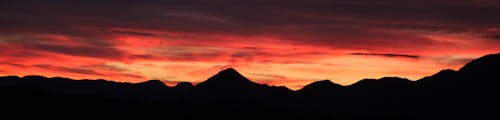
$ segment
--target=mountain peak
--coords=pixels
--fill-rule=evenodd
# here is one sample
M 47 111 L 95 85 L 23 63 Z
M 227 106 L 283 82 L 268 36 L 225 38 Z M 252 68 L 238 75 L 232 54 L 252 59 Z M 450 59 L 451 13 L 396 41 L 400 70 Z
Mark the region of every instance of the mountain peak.
M 334 83 L 329 80 L 319 80 L 321 81 L 317 81 L 312 83 L 308 85 L 305 86 L 327 86 L 338 87 L 342 87 L 341 85 Z
M 233 68 L 229 68 L 225 69 L 217 73 L 215 76 L 231 76 L 240 78 L 244 77 L 243 78 L 245 77 L 238 72 L 238 71 Z
M 164 88 L 168 87 L 168 86 L 164 84 L 164 83 L 159 80 L 149 80 L 144 82 L 138 83 L 135 84 L 138 86 L 144 87 L 159 88 Z
M 226 69 L 221 71 L 215 75 L 202 82 L 197 85 L 196 86 L 196 87 L 207 88 L 224 88 L 237 89 L 241 89 L 258 86 L 259 84 L 256 83 L 251 81 L 232 68 L 228 68 Z
M 331 92 L 337 92 L 343 88 L 343 86 L 332 82 L 329 80 L 320 80 L 322 81 L 317 81 L 312 83 L 305 86 L 301 89 L 299 91 L 300 94 L 317 94 L 325 92 L 328 94 Z
M 225 72 L 223 71 L 228 72 L 238 72 L 233 68 L 227 68 L 223 70 L 220 72 Z

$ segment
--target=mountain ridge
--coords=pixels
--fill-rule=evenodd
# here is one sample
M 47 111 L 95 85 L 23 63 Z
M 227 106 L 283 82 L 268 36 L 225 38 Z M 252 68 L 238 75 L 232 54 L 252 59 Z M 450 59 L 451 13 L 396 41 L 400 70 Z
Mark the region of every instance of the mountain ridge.
M 50 78 L 30 75 L 22 77 L 14 76 L 8 76 L 0 77 L 0 102 L 1 110 L 30 112 L 47 111 L 55 113 L 64 112 L 70 112 L 77 114 L 93 111 L 105 112 L 112 111 L 126 113 L 140 113 L 163 112 L 175 115 L 199 114 L 199 116 L 186 116 L 193 118 L 212 118 L 222 114 L 248 117 L 248 114 L 257 115 L 255 119 L 267 116 L 291 119 L 331 118 L 344 119 L 403 119 L 407 118 L 418 119 L 425 119 L 436 116 L 443 118 L 463 118 L 463 116 L 488 116 L 488 110 L 499 107 L 500 88 L 497 87 L 499 71 L 496 71 L 500 54 L 492 54 L 472 61 L 461 69 L 457 71 L 447 69 L 415 81 L 397 77 L 385 77 L 377 79 L 364 79 L 346 87 L 327 80 L 321 80 L 313 82 L 296 91 L 291 90 L 283 86 L 271 86 L 254 82 L 248 79 L 232 68 L 225 69 L 197 85 L 187 82 L 179 83 L 172 88 L 157 80 L 153 80 L 136 83 L 119 82 L 103 80 L 75 80 L 67 78 L 57 77 Z M 148 114 L 142 116 L 156 117 Z
M 198 84 L 194 85 L 190 82 L 179 82 L 184 84 L 188 83 L 194 86 L 205 86 L 205 84 L 220 83 L 225 81 L 229 81 L 234 83 L 233 80 L 229 80 L 221 77 L 222 76 L 227 77 L 229 74 L 232 78 L 236 78 L 237 84 L 244 84 L 256 86 L 261 85 L 267 85 L 265 84 L 261 84 L 250 80 L 241 74 L 234 68 L 226 68 L 204 81 Z M 457 71 L 449 69 L 444 69 L 433 75 L 424 77 L 420 79 L 416 80 L 409 80 L 411 82 L 412 81 L 418 82 L 419 81 L 428 79 L 429 77 L 438 76 L 444 76 L 440 74 L 449 74 L 452 72 L 467 72 L 471 70 L 468 70 L 473 68 L 469 67 L 473 64 L 480 64 L 484 62 L 478 62 L 478 60 L 488 59 L 488 63 L 497 63 L 494 61 L 500 61 L 500 58 L 497 57 L 500 56 L 500 52 L 496 54 L 489 54 L 472 61 L 466 64 Z M 154 83 L 156 87 L 160 86 L 169 87 L 164 83 L 159 80 L 149 80 L 137 83 L 123 82 L 117 82 L 112 80 L 96 79 L 94 80 L 100 81 L 120 83 L 131 84 L 138 84 L 136 85 L 144 84 L 148 84 L 153 85 Z M 9 79 L 18 78 L 16 79 L 23 78 L 33 80 L 41 80 L 49 78 L 44 76 L 38 75 L 26 75 L 22 77 L 10 75 L 11 76 L 0 76 L 3 78 L 11 78 Z M 409 79 L 404 78 L 394 77 L 384 77 L 377 79 L 363 79 L 359 81 L 349 85 L 339 85 L 344 87 L 355 86 L 358 84 L 365 84 L 362 82 L 369 82 L 381 80 L 387 80 L 387 78 L 395 78 L 408 80 Z M 51 77 L 51 79 L 59 79 L 74 80 L 78 80 L 65 77 Z M 303 86 L 310 85 L 317 82 L 324 82 L 330 80 L 317 80 Z M 272 86 L 275 87 L 283 87 L 290 89 L 285 86 Z M 299 91 L 305 88 L 301 88 L 293 91 Z M 494 66 L 500 68 L 499 63 Z M 480 66 L 483 67 L 490 68 L 490 67 L 483 65 Z M 79 79 L 82 80 L 92 80 L 90 79 Z M 335 83 L 331 83 L 338 85 L 340 84 Z M 160 81 L 163 84 L 159 84 Z M 494 60 L 489 60 L 493 58 Z

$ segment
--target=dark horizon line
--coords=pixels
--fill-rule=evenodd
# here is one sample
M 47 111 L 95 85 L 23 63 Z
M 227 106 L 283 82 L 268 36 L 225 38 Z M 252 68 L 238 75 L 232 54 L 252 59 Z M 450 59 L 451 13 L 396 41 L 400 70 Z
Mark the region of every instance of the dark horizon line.
M 253 81 L 247 78 L 236 70 L 234 68 L 230 67 L 227 68 L 218 72 L 217 74 L 213 75 L 205 80 L 197 83 L 195 84 L 192 83 L 194 82 L 186 82 L 192 84 L 194 85 L 192 86 L 197 86 L 198 84 L 208 80 L 212 77 L 213 77 L 225 71 L 231 71 L 228 73 L 235 73 L 240 76 L 249 81 L 255 83 L 262 85 L 278 87 L 284 87 L 288 89 L 293 91 L 297 91 L 303 89 L 307 86 L 317 82 L 326 81 L 330 81 L 331 83 L 339 85 L 343 87 L 349 87 L 355 85 L 360 82 L 366 80 L 378 80 L 386 78 L 394 78 L 404 80 L 411 82 L 416 82 L 440 73 L 444 71 L 461 72 L 465 66 L 466 67 L 469 64 L 474 62 L 478 60 L 484 59 L 487 57 L 495 56 L 500 57 L 500 53 L 495 53 L 493 54 L 488 54 L 478 58 L 468 63 L 467 63 L 458 70 L 448 69 L 443 69 L 436 73 L 432 75 L 428 76 L 426 76 L 417 80 L 409 80 L 411 79 L 395 76 L 390 76 L 382 77 L 377 79 L 369 78 L 365 78 L 358 81 L 352 84 L 348 85 L 344 85 L 338 84 L 328 79 L 322 80 L 317 80 L 303 86 L 299 89 L 297 90 L 293 90 L 289 88 L 286 86 L 277 86 L 273 85 L 263 84 L 256 82 Z M 171 87 L 173 86 L 168 86 L 166 83 L 161 80 L 148 80 L 141 82 L 134 83 L 130 82 L 121 82 L 112 80 L 100 79 L 75 79 L 64 77 L 49 77 L 52 78 L 63 78 L 73 80 L 101 80 L 114 82 L 119 83 L 124 83 L 135 84 L 142 83 L 150 81 L 160 81 L 167 87 Z M 1 76 L 4 77 L 13 76 L 21 78 L 23 78 L 27 76 L 38 76 L 42 77 L 49 78 L 41 75 L 26 75 L 22 77 L 20 77 L 16 75 L 8 75 L 6 76 Z M 184 82 L 178 82 L 176 85 L 177 85 Z
M 298 91 L 302 89 L 306 86 L 314 83 L 324 81 L 328 81 L 334 84 L 340 85 L 340 86 L 344 87 L 348 87 L 354 85 L 359 82 L 365 80 L 377 80 L 387 78 L 394 78 L 406 80 L 410 82 L 416 82 L 430 76 L 426 76 L 416 80 L 412 80 L 407 78 L 396 76 L 385 76 L 387 77 L 375 78 L 364 78 L 353 83 L 348 85 L 344 85 L 336 83 L 335 82 L 328 79 L 319 80 L 313 81 L 307 84 L 303 85 L 300 89 L 295 90 L 288 88 L 290 87 L 285 86 L 269 85 L 270 84 L 261 83 L 253 81 L 251 79 L 247 79 L 249 80 L 252 82 L 263 85 L 278 87 L 285 87 L 290 90 L 294 91 Z M 30 76 L 35 76 L 49 78 L 58 78 L 74 80 L 76 81 L 81 80 L 101 80 L 113 82 L 118 83 L 133 84 L 137 84 L 144 83 L 150 81 L 160 81 L 167 87 L 173 87 L 181 83 L 190 83 L 195 86 L 204 81 L 196 82 L 186 82 L 188 81 L 180 82 L 176 83 L 176 85 L 172 86 L 167 85 L 163 80 L 153 79 L 148 80 L 139 82 L 122 82 L 113 80 L 103 79 L 75 79 L 67 77 L 55 76 L 57 77 L 49 77 L 41 75 L 25 75 L 21 77 L 22 76 L 12 75 L 7 75 L 5 76 L 0 76 L 1 77 L 17 77 L 22 78 Z M 234 68 L 227 68 L 218 72 L 221 72 L 230 69 L 232 69 L 236 71 Z M 448 69 L 444 69 L 440 71 L 445 71 L 449 70 L 457 72 L 455 71 L 457 70 Z

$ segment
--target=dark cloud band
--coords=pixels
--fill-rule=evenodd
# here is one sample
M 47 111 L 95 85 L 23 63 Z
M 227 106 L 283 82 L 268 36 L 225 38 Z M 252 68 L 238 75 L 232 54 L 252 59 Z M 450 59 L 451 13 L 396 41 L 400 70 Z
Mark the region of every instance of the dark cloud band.
M 413 58 L 417 58 L 421 57 L 417 55 L 413 55 L 399 54 L 387 54 L 371 53 L 351 53 L 348 55 L 356 55 L 371 56 L 375 56 L 390 57 L 398 57 Z

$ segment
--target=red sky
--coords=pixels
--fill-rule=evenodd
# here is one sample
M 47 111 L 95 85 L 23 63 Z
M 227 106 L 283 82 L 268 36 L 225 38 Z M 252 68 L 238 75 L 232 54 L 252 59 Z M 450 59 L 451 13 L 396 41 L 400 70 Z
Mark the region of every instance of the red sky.
M 500 2 L 493 0 L 426 0 L 415 2 L 395 0 L 378 1 L 366 0 L 292 0 L 288 1 L 272 0 L 237 1 L 231 0 L 201 0 L 197 1 L 181 0 L 163 1 L 159 0 L 139 1 L 105 1 L 89 0 L 81 2 L 52 0 L 40 1 L 0 1 L 0 75 L 42 75 L 50 77 L 59 76 L 80 79 L 105 79 L 130 82 L 139 82 L 151 79 L 160 79 L 171 85 L 180 81 L 199 82 L 228 67 L 233 67 L 253 81 L 274 85 L 284 85 L 295 90 L 312 81 L 328 79 L 340 84 L 348 85 L 364 78 L 378 78 L 386 76 L 399 76 L 415 80 L 437 72 L 442 69 L 457 69 L 472 59 L 488 54 L 500 52 Z

